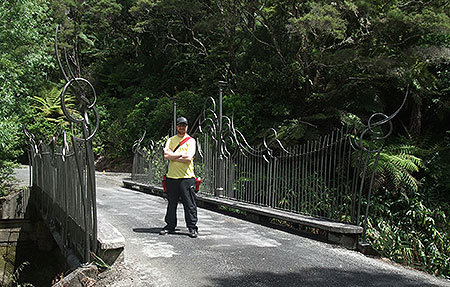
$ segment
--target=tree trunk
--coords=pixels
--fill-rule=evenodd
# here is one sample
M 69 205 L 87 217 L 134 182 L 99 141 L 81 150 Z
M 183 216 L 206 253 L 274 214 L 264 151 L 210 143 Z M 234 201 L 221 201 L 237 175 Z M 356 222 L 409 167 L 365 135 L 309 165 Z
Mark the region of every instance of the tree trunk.
M 422 121 L 422 112 L 421 107 L 422 109 L 422 104 L 415 101 L 413 101 L 413 104 L 411 113 L 410 126 L 409 130 L 412 137 L 415 138 L 419 137 L 421 133 Z

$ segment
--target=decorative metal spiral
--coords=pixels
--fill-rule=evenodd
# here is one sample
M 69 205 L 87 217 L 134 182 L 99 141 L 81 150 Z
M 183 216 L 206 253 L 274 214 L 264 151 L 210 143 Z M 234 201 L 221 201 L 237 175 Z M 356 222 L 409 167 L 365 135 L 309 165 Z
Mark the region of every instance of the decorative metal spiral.
M 273 158 L 273 149 L 269 146 L 275 142 L 284 153 L 291 154 L 286 149 L 278 138 L 278 134 L 276 130 L 272 128 L 265 132 L 263 142 L 263 148 L 255 148 L 250 145 L 243 134 L 234 126 L 234 119 L 226 116 L 222 116 L 222 133 L 219 135 L 219 117 L 216 110 L 217 106 L 215 101 L 212 97 L 208 97 L 204 103 L 202 111 L 198 117 L 194 122 L 194 134 L 197 130 L 200 134 L 209 129 L 211 138 L 217 144 L 219 140 L 221 142 L 220 146 L 219 155 L 220 155 L 226 158 L 239 151 L 245 156 L 251 155 L 256 156 L 262 156 L 268 162 L 269 158 Z M 234 153 L 230 152 L 228 142 L 236 146 L 235 152 Z
M 358 139 L 352 140 L 350 137 L 350 142 L 351 146 L 355 149 L 360 149 L 366 152 L 371 153 L 378 153 L 382 147 L 375 149 L 373 147 L 373 141 L 379 141 L 383 140 L 387 138 L 392 134 L 393 128 L 392 119 L 397 116 L 404 106 L 406 102 L 409 92 L 409 85 L 406 89 L 406 93 L 400 106 L 394 113 L 389 116 L 383 113 L 374 113 L 368 120 L 367 126 L 365 128 L 361 133 Z M 389 130 L 383 134 L 381 131 L 377 131 L 374 129 L 381 126 L 385 124 L 389 124 Z M 368 137 L 371 141 L 371 145 L 369 149 L 364 146 L 364 141 Z M 375 121 L 376 117 L 381 117 L 381 120 Z
M 74 136 L 76 139 L 87 142 L 92 139 L 98 130 L 100 121 L 98 112 L 95 106 L 97 99 L 95 90 L 92 84 L 87 80 L 78 76 L 77 77 L 71 67 L 71 64 L 65 48 L 64 49 L 66 68 L 63 65 L 59 54 L 58 41 L 58 34 L 59 24 L 56 28 L 55 39 L 55 50 L 58 64 L 65 79 L 66 83 L 61 93 L 61 102 L 62 110 L 67 119 L 70 121 L 73 129 L 73 124 L 82 124 L 86 128 L 87 134 L 82 138 Z M 75 93 L 75 95 L 80 103 L 81 110 L 79 112 L 80 118 L 74 117 L 69 111 L 66 102 L 66 94 L 69 89 Z M 94 130 L 89 129 L 90 124 L 88 115 L 88 111 L 92 111 L 94 113 L 95 121 Z M 88 95 L 91 95 L 91 100 Z M 75 64 L 72 60 L 72 64 Z
M 145 129 L 143 133 L 143 134 L 140 139 L 136 140 L 133 144 L 132 149 L 133 153 L 139 152 L 141 149 L 141 144 L 145 137 L 146 133 Z
M 38 145 L 36 143 L 34 134 L 30 133 L 25 127 L 23 130 L 28 139 L 31 146 L 34 152 L 35 157 L 38 153 L 39 155 Z

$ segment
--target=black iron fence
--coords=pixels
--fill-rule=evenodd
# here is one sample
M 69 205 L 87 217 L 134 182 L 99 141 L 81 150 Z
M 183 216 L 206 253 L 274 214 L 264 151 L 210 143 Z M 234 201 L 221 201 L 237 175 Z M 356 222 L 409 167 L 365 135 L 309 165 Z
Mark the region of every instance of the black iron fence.
M 94 158 L 92 147 L 92 140 L 99 127 L 99 117 L 95 106 L 96 100 L 95 90 L 90 82 L 78 75 L 80 70 L 76 57 L 69 56 L 64 48 L 65 67 L 60 60 L 57 38 L 58 28 L 55 37 L 55 47 L 58 63 L 65 79 L 66 83 L 61 93 L 61 106 L 64 114 L 71 124 L 71 141 L 67 140 L 66 131 L 62 135 L 62 139 L 53 138 L 49 144 L 35 139 L 34 135 L 24 130 L 29 140 L 29 156 L 32 173 L 32 201 L 53 233 L 64 252 L 74 251 L 85 262 L 90 262 L 91 252 L 97 252 L 97 226 L 96 193 Z
M 369 212 L 371 195 L 377 165 L 382 146 L 381 141 L 389 136 L 392 130 L 392 118 L 396 116 L 406 102 L 407 92 L 402 104 L 391 116 L 376 113 L 370 118 L 367 126 L 357 135 L 350 133 L 349 128 L 342 128 L 318 139 L 294 146 L 286 147 L 278 140 L 277 132 L 273 129 L 267 132 L 261 147 L 251 147 L 239 130 L 235 129 L 232 119 L 222 115 L 220 107 L 217 114 L 215 100 L 209 97 L 210 108 L 205 104 L 204 110 L 195 122 L 191 134 L 197 141 L 197 149 L 195 159 L 195 174 L 202 179 L 200 194 L 208 196 L 215 196 L 306 215 L 363 226 L 364 230 Z M 160 185 L 167 164 L 163 157 L 164 139 L 158 143 L 151 141 L 147 147 L 141 147 L 146 133 L 135 142 L 132 180 L 152 185 Z
M 86 162 L 86 151 L 82 146 L 86 143 L 78 142 L 71 148 L 57 146 L 55 142 L 36 144 L 32 135 L 28 134 L 30 141 L 29 155 L 32 172 L 32 202 L 34 206 L 40 213 L 54 235 L 61 238 L 55 238 L 64 252 L 75 251 L 76 255 L 87 263 L 90 259 L 90 251 L 95 252 L 96 248 L 97 231 L 96 222 L 95 185 L 94 175 Z

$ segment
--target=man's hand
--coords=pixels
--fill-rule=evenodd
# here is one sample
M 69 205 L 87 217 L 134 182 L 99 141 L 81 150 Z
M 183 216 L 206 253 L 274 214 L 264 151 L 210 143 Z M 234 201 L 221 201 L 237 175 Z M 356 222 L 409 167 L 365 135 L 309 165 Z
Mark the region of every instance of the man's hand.
M 164 148 L 164 158 L 168 160 L 178 161 L 179 162 L 183 162 L 187 163 L 191 161 L 193 157 L 186 154 L 179 153 L 175 153 L 171 150 L 168 148 Z
M 180 155 L 182 156 L 174 160 L 180 162 L 188 163 L 192 161 L 192 156 L 186 155 L 187 154 L 183 155 Z

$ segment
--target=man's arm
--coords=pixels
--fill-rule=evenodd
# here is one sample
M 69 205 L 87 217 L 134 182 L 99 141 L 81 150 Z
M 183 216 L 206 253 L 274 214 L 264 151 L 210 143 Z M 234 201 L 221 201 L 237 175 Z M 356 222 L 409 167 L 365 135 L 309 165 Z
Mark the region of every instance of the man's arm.
M 168 160 L 171 160 L 181 162 L 189 162 L 193 159 L 193 155 L 184 154 L 180 153 L 174 152 L 168 148 L 164 148 L 164 158 Z
M 174 154 L 172 150 L 171 150 L 169 146 L 170 140 L 169 138 L 166 143 L 164 148 L 163 149 L 164 154 L 164 158 L 168 160 L 173 160 L 175 157 L 172 155 Z
M 182 162 L 189 163 L 193 160 L 196 150 L 196 143 L 195 139 L 192 138 L 186 142 L 188 145 L 187 152 L 180 157 L 177 161 Z
M 189 147 L 187 153 L 173 152 L 168 146 L 167 144 L 165 148 L 164 149 L 164 158 L 168 160 L 172 160 L 174 161 L 188 163 L 192 161 L 195 154 L 195 139 L 191 139 L 187 142 L 189 142 Z

